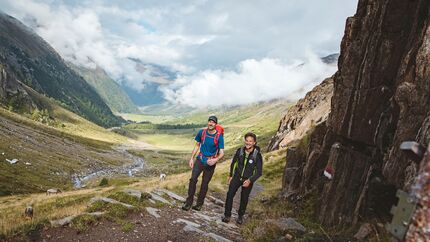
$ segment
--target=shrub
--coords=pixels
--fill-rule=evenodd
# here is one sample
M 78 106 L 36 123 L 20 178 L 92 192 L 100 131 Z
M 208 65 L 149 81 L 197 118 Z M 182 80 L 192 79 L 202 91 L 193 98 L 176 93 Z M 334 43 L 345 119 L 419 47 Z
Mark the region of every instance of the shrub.
M 107 178 L 102 178 L 102 179 L 99 184 L 99 186 L 107 186 L 108 184 L 109 183 Z

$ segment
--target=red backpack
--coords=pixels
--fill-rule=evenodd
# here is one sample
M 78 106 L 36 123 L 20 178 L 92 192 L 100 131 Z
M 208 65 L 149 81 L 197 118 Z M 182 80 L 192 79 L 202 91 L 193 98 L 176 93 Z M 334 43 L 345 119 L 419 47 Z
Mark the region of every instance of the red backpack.
M 222 134 L 224 137 L 224 129 L 221 125 L 217 124 L 216 124 L 215 128 L 217 132 L 214 138 L 214 143 L 216 147 L 218 147 L 218 143 L 220 135 Z M 201 139 L 201 143 L 203 144 L 205 140 L 207 129 L 208 128 L 204 128 L 202 134 Z

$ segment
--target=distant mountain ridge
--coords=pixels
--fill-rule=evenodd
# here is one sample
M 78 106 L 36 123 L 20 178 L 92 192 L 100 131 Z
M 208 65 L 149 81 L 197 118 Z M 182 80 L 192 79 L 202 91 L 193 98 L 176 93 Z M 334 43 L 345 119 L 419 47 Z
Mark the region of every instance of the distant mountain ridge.
M 102 68 L 98 67 L 94 69 L 90 69 L 80 66 L 76 66 L 70 63 L 67 64 L 79 74 L 91 85 L 113 112 L 120 113 L 137 113 L 140 111 L 137 107 L 121 86 L 121 85 L 114 81 Z
M 56 100 L 68 109 L 95 123 L 105 127 L 116 126 L 125 121 L 122 118 L 115 116 L 103 100 L 85 80 L 74 71 L 69 68 L 57 52 L 45 41 L 30 29 L 14 18 L 10 16 L 0 12 L 0 63 L 3 72 L 9 76 L 13 76 L 13 79 L 7 79 L 11 82 L 18 81 L 32 88 L 38 92 Z M 9 92 L 7 97 L 1 97 L 5 100 L 10 100 L 14 98 L 15 92 Z M 14 106 L 21 106 L 17 98 Z M 4 102 L 3 105 L 9 105 Z
M 135 70 L 143 76 L 141 81 L 144 85 L 143 89 L 139 90 L 129 85 L 125 80 L 120 83 L 123 89 L 137 106 L 141 107 L 153 105 L 163 105 L 166 101 L 163 93 L 159 88 L 171 83 L 175 80 L 177 76 L 176 72 L 167 67 L 149 63 L 146 63 L 138 59 L 132 58 L 128 58 L 134 65 Z

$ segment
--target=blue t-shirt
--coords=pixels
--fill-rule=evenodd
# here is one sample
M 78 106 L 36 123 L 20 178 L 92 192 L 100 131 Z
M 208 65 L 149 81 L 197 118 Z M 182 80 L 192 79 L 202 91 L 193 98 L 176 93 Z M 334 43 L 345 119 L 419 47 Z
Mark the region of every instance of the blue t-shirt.
M 216 133 L 214 134 L 210 134 L 206 129 L 206 134 L 204 143 L 201 139 L 203 133 L 203 129 L 198 132 L 198 133 L 195 138 L 195 141 L 200 142 L 200 151 L 203 155 L 203 157 L 198 157 L 201 161 L 203 164 L 207 164 L 207 161 L 208 157 L 211 157 L 217 154 L 218 149 L 224 149 L 224 139 L 222 134 L 221 133 L 218 139 L 218 147 L 215 145 L 214 140 Z

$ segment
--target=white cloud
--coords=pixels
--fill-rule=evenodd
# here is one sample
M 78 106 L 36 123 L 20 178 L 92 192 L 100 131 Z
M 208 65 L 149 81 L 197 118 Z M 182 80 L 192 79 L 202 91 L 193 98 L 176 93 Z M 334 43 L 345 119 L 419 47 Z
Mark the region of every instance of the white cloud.
M 150 80 L 146 73 L 137 72 L 134 67 L 135 63 L 129 61 L 128 58 L 137 58 L 144 62 L 185 70 L 190 68 L 180 62 L 184 55 L 183 49 L 177 46 L 200 45 L 209 41 L 213 38 L 209 36 L 186 36 L 174 34 L 155 34 L 136 22 L 147 12 L 141 11 L 128 11 L 115 7 L 106 7 L 95 4 L 94 8 L 86 6 L 51 5 L 47 3 L 36 1 L 17 0 L 15 1 L 7 1 L 3 4 L 7 7 L 8 13 L 23 21 L 31 27 L 61 54 L 64 59 L 78 65 L 93 69 L 97 65 L 104 69 L 116 80 L 124 80 L 132 87 L 139 89 L 144 88 L 143 80 Z M 116 32 L 109 28 L 108 23 L 104 23 L 103 14 L 109 15 L 120 25 L 112 28 L 119 28 Z M 157 11 L 148 10 L 153 15 L 160 15 Z
M 338 52 L 346 17 L 354 13 L 358 0 L 333 0 L 321 1 L 281 0 L 268 2 L 264 0 L 247 1 L 243 0 L 234 1 L 222 0 L 218 1 L 196 0 L 170 1 L 165 0 L 131 1 L 99 0 L 95 1 L 9 0 L 0 0 L 2 10 L 29 25 L 61 54 L 63 58 L 76 64 L 88 67 L 101 66 L 116 80 L 122 80 L 135 89 L 141 89 L 146 86 L 141 80 L 151 80 L 150 73 L 137 71 L 134 63 L 128 58 L 134 58 L 145 62 L 167 67 L 183 75 L 165 91 L 170 100 L 194 105 L 201 102 L 193 91 L 204 92 L 208 87 L 221 84 L 228 90 L 229 97 L 220 99 L 216 94 L 215 104 L 234 104 L 267 99 L 272 97 L 293 96 L 303 83 L 315 79 L 320 70 L 319 81 L 325 77 L 326 70 L 323 64 L 310 65 L 303 68 L 312 68 L 308 74 L 300 72 L 287 63 L 294 59 L 307 59 L 312 63 L 310 58 L 306 57 L 306 49 L 311 49 L 320 56 Z M 247 89 L 249 81 L 254 91 L 257 87 L 258 96 L 236 98 L 234 89 L 240 87 Z
M 286 98 L 294 100 L 302 96 L 325 78 L 332 75 L 337 69 L 335 65 L 329 65 L 322 62 L 319 57 L 313 54 L 309 54 L 303 65 L 297 61 L 291 64 L 285 64 L 281 60 L 265 58 L 260 60 L 250 59 L 241 62 L 236 71 L 220 70 L 206 70 L 194 75 L 179 77 L 173 84 L 168 87 L 163 88 L 166 99 L 174 103 L 184 105 L 195 107 L 205 107 L 225 105 L 230 106 L 270 100 L 276 98 Z
M 77 8 L 70 9 L 65 6 L 60 6 L 54 9 L 47 4 L 28 1 L 18 0 L 10 3 L 11 7 L 17 12 L 16 17 L 24 20 L 33 18 L 34 22 L 30 22 L 30 26 L 62 55 L 64 59 L 73 63 L 87 67 L 95 67 L 95 63 L 113 74 L 119 74 L 121 70 L 117 62 L 115 52 L 109 46 L 106 40 L 101 24 L 97 15 L 91 9 Z

